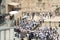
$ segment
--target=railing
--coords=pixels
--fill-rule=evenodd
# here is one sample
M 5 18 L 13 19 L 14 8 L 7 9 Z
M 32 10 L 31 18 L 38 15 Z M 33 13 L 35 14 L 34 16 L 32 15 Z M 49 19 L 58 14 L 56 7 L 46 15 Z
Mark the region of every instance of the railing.
M 0 40 L 14 40 L 14 27 L 0 27 Z

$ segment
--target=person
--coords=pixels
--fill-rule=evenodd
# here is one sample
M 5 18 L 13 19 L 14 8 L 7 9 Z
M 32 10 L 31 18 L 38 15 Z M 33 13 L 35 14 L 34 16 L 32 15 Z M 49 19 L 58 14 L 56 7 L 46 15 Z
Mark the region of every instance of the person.
M 57 34 L 57 40 L 59 40 L 59 34 Z
M 14 32 L 16 32 L 15 37 L 18 37 L 19 39 L 19 35 L 21 31 L 20 32 L 19 28 L 14 28 Z
M 29 37 L 29 33 L 26 34 L 28 40 Z
M 34 36 L 32 31 L 29 35 L 29 40 L 33 39 Z
M 51 32 L 49 40 L 53 40 L 53 34 Z
M 48 27 L 46 26 L 44 26 L 44 31 L 47 31 L 48 29 Z
M 52 31 L 52 27 L 50 27 L 50 31 Z
M 38 33 L 35 34 L 36 40 L 38 40 Z
M 42 40 L 44 40 L 44 36 L 45 37 L 43 33 L 41 31 L 39 34 L 39 38 Z
M 27 23 L 26 25 L 26 29 L 30 29 L 30 25 Z
M 29 39 L 27 40 L 31 40 L 32 35 L 30 33 L 29 35 Z
M 57 38 L 55 37 L 57 37 L 55 33 L 53 33 L 53 40 L 57 40 Z
M 52 15 L 53 14 L 49 13 L 51 19 L 52 16 Z
M 21 40 L 24 40 L 25 34 L 26 33 L 22 32 L 20 34 L 21 36 Z
M 48 31 L 46 34 L 46 40 L 49 40 L 49 37 L 50 35 Z
M 55 26 L 56 30 L 58 30 L 58 28 L 59 27 Z
M 9 16 L 11 17 L 9 18 L 10 20 L 10 27 L 13 27 L 14 25 L 14 14 Z

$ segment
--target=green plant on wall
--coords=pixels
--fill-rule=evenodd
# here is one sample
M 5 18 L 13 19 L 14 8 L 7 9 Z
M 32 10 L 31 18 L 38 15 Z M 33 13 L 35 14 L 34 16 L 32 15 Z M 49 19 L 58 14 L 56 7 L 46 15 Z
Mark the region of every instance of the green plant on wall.
M 40 6 L 40 5 L 42 1 L 43 0 L 38 0 L 38 4 L 37 2 L 38 6 Z
M 41 3 L 42 1 L 43 0 L 38 0 L 38 3 Z
M 60 7 L 57 7 L 55 11 L 56 15 L 60 15 Z
M 43 0 L 38 0 L 40 2 Z

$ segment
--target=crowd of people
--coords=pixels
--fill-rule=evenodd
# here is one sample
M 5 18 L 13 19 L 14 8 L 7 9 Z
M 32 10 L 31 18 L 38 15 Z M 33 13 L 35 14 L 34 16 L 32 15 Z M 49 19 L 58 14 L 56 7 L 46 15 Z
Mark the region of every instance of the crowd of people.
M 29 23 L 29 22 L 28 23 L 25 23 L 25 25 L 22 24 L 22 27 L 20 23 L 20 27 L 19 28 L 15 28 L 15 30 L 14 30 L 16 33 L 15 33 L 15 37 L 17 37 L 17 38 L 21 38 L 21 40 L 24 40 L 25 37 L 27 37 L 27 40 L 32 40 L 32 39 L 35 39 L 35 40 L 59 40 L 59 35 L 57 31 L 57 28 L 49 27 L 50 28 L 46 27 L 39 29 L 41 26 L 33 30 L 33 29 L 31 29 L 31 24 L 35 23 L 35 21 L 34 22 L 32 21 L 32 23 L 31 22 Z M 48 15 L 49 15 L 50 18 L 53 15 L 49 13 Z M 44 14 L 43 16 L 46 16 L 47 14 Z M 44 22 L 44 20 L 43 21 Z M 36 24 L 35 25 L 36 26 Z M 42 18 L 43 19 L 43 18 Z M 41 22 L 41 21 L 40 21 Z M 21 23 L 22 23 L 22 22 Z M 24 22 L 23 23 L 24 23 Z M 40 23 L 41 24 L 41 23 Z M 33 27 L 33 26 L 32 26 Z
M 30 25 L 35 22 L 36 22 L 40 23 L 38 22 L 43 21 L 47 18 L 49 18 L 53 17 L 53 14 L 49 12 L 47 13 L 35 13 L 32 17 L 31 15 L 27 16 L 29 15 L 24 15 L 20 22 L 21 27 L 22 26 L 25 24 L 26 26 L 26 22 L 29 21 L 30 23 Z M 26 14 L 27 14 L 27 13 L 26 12 Z M 37 17 L 38 17 L 38 18 L 37 19 Z
M 21 38 L 21 40 L 24 40 L 25 37 L 27 37 L 27 40 L 33 40 L 31 39 L 42 40 L 59 40 L 59 35 L 56 28 L 49 27 L 51 28 L 46 27 L 42 29 L 36 28 L 38 29 L 32 30 L 21 27 L 20 27 L 16 29 L 15 28 L 16 35 L 15 33 L 15 37 Z

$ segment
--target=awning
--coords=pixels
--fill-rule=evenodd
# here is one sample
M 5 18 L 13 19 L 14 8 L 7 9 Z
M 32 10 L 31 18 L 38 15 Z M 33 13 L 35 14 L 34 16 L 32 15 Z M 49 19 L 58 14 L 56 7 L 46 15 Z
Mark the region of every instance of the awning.
M 15 2 L 12 2 L 8 3 L 8 5 L 11 5 L 16 6 L 20 4 Z

